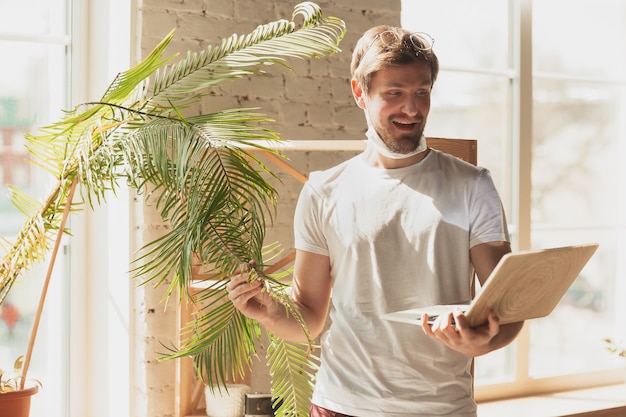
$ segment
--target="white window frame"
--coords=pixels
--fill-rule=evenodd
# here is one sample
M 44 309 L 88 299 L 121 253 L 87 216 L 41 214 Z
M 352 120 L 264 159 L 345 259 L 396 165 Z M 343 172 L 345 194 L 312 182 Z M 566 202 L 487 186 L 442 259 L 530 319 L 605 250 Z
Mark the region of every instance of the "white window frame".
M 67 389 L 69 377 L 66 372 L 65 366 L 69 358 L 67 336 L 68 332 L 67 321 L 69 307 L 66 299 L 67 291 L 66 279 L 67 275 L 66 254 L 68 238 L 64 238 L 55 265 L 48 288 L 41 320 L 37 329 L 32 355 L 33 364 L 38 361 L 46 362 L 48 375 L 42 382 L 42 388 L 38 394 L 31 399 L 31 415 L 35 416 L 38 410 L 48 412 L 62 412 L 67 410 L 69 394 Z M 32 32 L 10 32 L 0 28 L 0 40 L 8 42 L 23 43 L 30 46 L 70 48 L 72 37 L 55 26 L 63 20 L 55 20 L 63 15 L 59 14 L 53 18 L 47 15 L 49 23 L 59 32 L 51 34 Z M 43 109 L 39 117 L 46 118 L 49 114 L 53 119 L 62 113 L 56 103 L 67 98 L 69 74 L 59 70 L 60 75 L 66 79 L 61 82 L 56 77 L 58 72 L 50 71 L 47 75 L 48 91 L 43 96 L 45 100 L 37 104 Z M 25 279 L 30 281 L 37 276 L 42 282 L 50 261 L 49 256 L 46 261 L 34 266 Z M 48 55 L 60 60 L 53 62 L 68 66 L 70 61 L 69 53 Z M 26 378 L 36 380 L 41 379 L 32 365 Z M 69 10 L 70 0 L 63 0 L 69 5 L 62 10 L 54 9 L 58 14 Z M 41 294 L 34 292 L 32 302 L 37 303 Z M 46 340 L 51 341 L 50 345 L 45 345 Z M 26 59 L 20 56 L 15 59 Z M 50 375 L 55 378 L 50 381 Z M 49 404 L 46 399 L 54 403 Z M 47 123 L 52 120 L 43 120 Z M 35 287 L 38 291 L 41 287 Z
M 513 186 L 512 225 L 514 232 L 514 246 L 521 250 L 531 249 L 531 201 L 532 179 L 531 181 L 533 122 L 533 78 L 540 74 L 533 73 L 532 24 L 532 0 L 509 0 L 512 13 L 512 40 L 513 62 L 518 77 L 511 78 L 512 116 L 512 134 L 514 146 L 512 153 L 513 172 L 517 172 L 518 182 Z M 510 383 L 476 386 L 475 398 L 479 401 L 486 401 L 510 397 L 532 395 L 540 393 L 571 390 L 624 382 L 624 369 L 605 370 L 540 378 L 529 378 L 529 370 L 530 331 L 526 325 L 515 342 L 516 379 Z
M 131 410 L 133 370 L 130 365 L 132 324 L 130 318 L 130 301 L 133 285 L 128 275 L 129 261 L 129 207 L 128 194 L 123 190 L 115 196 L 109 196 L 107 203 L 92 210 L 87 209 L 72 217 L 71 227 L 73 234 L 70 249 L 71 286 L 70 291 L 70 338 L 69 417 L 82 417 L 87 415 L 95 417 L 128 416 Z M 72 2 L 72 78 L 71 106 L 99 99 L 117 73 L 130 67 L 131 47 L 131 15 L 138 6 L 135 0 L 77 0 Z
M 527 250 L 532 248 L 531 237 L 533 226 L 531 219 L 531 211 L 533 132 L 533 80 L 546 74 L 533 73 L 532 15 L 533 11 L 533 0 L 509 0 L 511 66 L 508 71 L 494 71 L 456 66 L 451 67 L 441 62 L 441 72 L 451 71 L 466 73 L 505 76 L 509 78 L 510 140 L 511 146 L 506 152 L 511 155 L 511 170 L 514 174 L 510 198 L 509 218 L 514 250 Z M 512 346 L 513 363 L 515 376 L 511 382 L 500 382 L 488 385 L 475 385 L 475 398 L 480 402 L 499 399 L 532 395 L 541 393 L 570 390 L 624 382 L 624 368 L 619 368 L 541 378 L 531 378 L 529 358 L 530 345 L 530 329 L 526 325 Z M 625 88 L 623 79 L 606 81 L 615 83 L 617 88 Z M 618 292 L 625 294 L 626 284 L 618 282 Z M 621 317 L 626 314 L 622 306 Z M 624 149 L 620 149 L 620 154 L 624 155 Z

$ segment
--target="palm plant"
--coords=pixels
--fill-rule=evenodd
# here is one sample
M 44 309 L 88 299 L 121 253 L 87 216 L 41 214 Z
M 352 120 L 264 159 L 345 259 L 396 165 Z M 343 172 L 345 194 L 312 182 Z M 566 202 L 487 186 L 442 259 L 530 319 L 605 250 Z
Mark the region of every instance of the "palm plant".
M 271 262 L 280 251 L 280 244 L 264 244 L 266 227 L 271 221 L 278 195 L 272 184 L 273 174 L 253 153 L 256 148 L 283 156 L 269 145 L 281 139 L 277 133 L 261 126 L 270 119 L 252 109 L 240 108 L 187 117 L 182 114 L 206 95 L 206 89 L 222 82 L 262 72 L 267 65 L 277 64 L 290 68 L 286 59 L 328 56 L 338 51 L 338 45 L 345 33 L 345 22 L 335 17 L 324 18 L 317 4 L 306 2 L 295 6 L 292 21 L 282 20 L 259 26 L 247 36 L 233 35 L 214 47 L 198 52 L 190 52 L 175 64 L 170 63 L 175 55 L 164 58 L 163 53 L 173 36 L 173 31 L 138 65 L 118 75 L 98 102 L 85 103 L 70 111 L 58 122 L 42 128 L 38 135 L 27 135 L 28 148 L 36 163 L 55 178 L 56 184 L 45 201 L 41 203 L 12 187 L 11 200 L 28 218 L 14 242 L 0 241 L 5 253 L 0 266 L 0 305 L 4 300 L 17 277 L 45 258 L 65 227 L 65 218 L 70 211 L 95 206 L 117 191 L 121 182 L 151 197 L 163 220 L 172 226 L 166 234 L 149 243 L 135 260 L 134 275 L 158 285 L 171 278 L 166 297 L 180 294 L 180 302 L 202 303 L 201 314 L 183 330 L 187 341 L 165 357 L 173 358 L 191 355 L 198 375 L 208 384 L 223 387 L 228 379 L 243 373 L 249 368 L 263 330 L 258 324 L 239 313 L 227 299 L 224 289 L 229 277 L 245 264 L 251 265 L 251 279 L 262 279 L 269 294 L 281 302 L 300 322 L 304 332 L 308 334 L 305 324 L 285 293 L 288 285 L 282 279 L 291 272 L 289 268 L 271 272 Z M 272 395 L 281 404 L 278 415 L 307 415 L 316 361 L 311 352 L 312 343 L 289 344 L 268 333 L 267 358 L 272 376 Z M 200 265 L 210 268 L 211 284 L 192 296 L 189 290 L 194 280 L 193 270 Z M 304 20 L 298 27 L 293 20 L 299 16 Z

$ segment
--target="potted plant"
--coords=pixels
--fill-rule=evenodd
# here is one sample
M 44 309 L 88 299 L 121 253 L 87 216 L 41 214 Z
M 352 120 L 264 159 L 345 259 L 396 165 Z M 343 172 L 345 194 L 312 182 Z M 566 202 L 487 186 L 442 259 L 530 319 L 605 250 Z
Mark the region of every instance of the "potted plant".
M 622 358 L 626 358 L 626 341 L 619 341 L 615 339 L 610 338 L 606 338 L 602 341 L 604 341 L 607 351 L 618 356 Z M 624 373 L 624 382 L 626 385 L 626 373 Z M 626 371 L 626 367 L 623 367 L 624 371 Z
M 38 202 L 13 188 L 11 199 L 28 217 L 16 239 L 8 248 L 0 265 L 0 305 L 4 300 L 17 277 L 47 256 L 52 248 L 52 262 L 71 210 L 94 207 L 118 189 L 122 181 L 139 192 L 150 195 L 163 220 L 172 226 L 165 235 L 145 245 L 144 250 L 134 261 L 133 275 L 158 284 L 171 277 L 168 296 L 180 295 L 180 302 L 203 302 L 202 314 L 184 330 L 187 343 L 176 348 L 167 358 L 192 355 L 198 376 L 216 388 L 225 386 L 227 380 L 246 371 L 255 355 L 255 345 L 264 331 L 257 323 L 240 314 L 227 299 L 224 289 L 228 279 L 243 264 L 253 261 L 253 279 L 265 279 L 267 291 L 299 317 L 285 292 L 288 285 L 281 280 L 290 270 L 269 271 L 273 257 L 281 250 L 278 244 L 265 245 L 264 239 L 277 199 L 272 172 L 252 153 L 255 148 L 283 156 L 269 145 L 282 139 L 277 133 L 262 126 L 270 119 L 252 109 L 228 109 L 209 114 L 186 116 L 185 112 L 207 94 L 207 89 L 221 82 L 260 73 L 272 63 L 290 68 L 287 59 L 329 56 L 336 52 L 346 29 L 343 21 L 334 17 L 324 17 L 317 4 L 306 2 L 295 6 L 292 21 L 281 20 L 260 26 L 246 36 L 231 35 L 218 45 L 199 52 L 191 52 L 177 62 L 163 54 L 173 36 L 173 31 L 140 63 L 115 78 L 100 100 L 77 106 L 57 122 L 41 129 L 38 135 L 27 135 L 29 150 L 37 164 L 55 178 L 56 184 L 45 201 Z M 277 415 L 307 415 L 316 361 L 311 354 L 312 343 L 293 345 L 268 334 L 267 358 L 272 376 L 272 395 L 280 405 Z M 211 284 L 191 300 L 189 289 L 194 277 L 193 270 L 201 266 L 210 269 Z M 30 353 L 28 351 L 20 375 L 20 382 L 26 380 Z M 29 346 L 30 352 L 36 336 L 37 318 Z
M 9 417 L 28 417 L 30 410 L 30 398 L 38 392 L 40 385 L 39 381 L 35 381 L 27 387 L 23 386 L 21 374 L 23 358 L 22 356 L 15 361 L 13 374 L 6 376 L 4 371 L 0 369 L 0 406 L 0 415 Z
M 626 357 L 626 344 L 621 344 L 618 342 L 610 338 L 605 338 L 604 341 L 606 345 L 607 350 L 612 353 L 616 354 L 621 357 Z

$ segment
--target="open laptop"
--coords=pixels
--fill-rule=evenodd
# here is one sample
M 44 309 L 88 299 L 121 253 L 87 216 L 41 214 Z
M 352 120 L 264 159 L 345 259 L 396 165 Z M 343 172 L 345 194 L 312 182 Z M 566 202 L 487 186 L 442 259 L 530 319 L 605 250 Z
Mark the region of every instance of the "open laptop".
M 428 314 L 430 323 L 439 315 L 453 311 L 458 308 L 465 312 L 470 327 L 477 327 L 487 322 L 488 311 L 492 308 L 502 324 L 521 321 L 545 316 L 551 313 L 598 247 L 598 243 L 510 253 L 502 257 L 476 298 L 467 304 L 441 305 L 412 309 L 385 314 L 384 319 L 406 323 L 421 325 L 421 317 L 424 312 Z

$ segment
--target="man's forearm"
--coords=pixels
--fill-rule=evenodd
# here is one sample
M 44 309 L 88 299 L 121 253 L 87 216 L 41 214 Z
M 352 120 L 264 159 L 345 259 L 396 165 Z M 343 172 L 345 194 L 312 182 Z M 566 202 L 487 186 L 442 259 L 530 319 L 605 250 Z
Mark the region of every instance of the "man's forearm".
M 271 333 L 276 336 L 289 342 L 300 343 L 298 342 L 307 343 L 319 334 L 315 329 L 311 329 L 307 323 L 306 317 L 306 313 L 300 313 L 301 309 L 297 312 L 289 311 L 286 306 L 277 303 L 277 306 L 273 310 L 272 314 L 268 314 L 264 319 L 258 322 Z M 291 304 L 297 309 L 301 307 L 296 304 Z M 295 317 L 299 314 L 299 318 Z
M 524 322 L 515 322 L 517 323 L 512 323 L 501 325 L 499 333 L 490 341 L 489 346 L 490 344 L 491 351 L 499 349 L 506 346 L 512 342 L 517 336 L 521 330 L 523 326 Z

